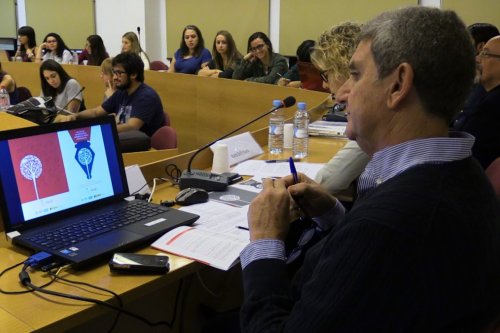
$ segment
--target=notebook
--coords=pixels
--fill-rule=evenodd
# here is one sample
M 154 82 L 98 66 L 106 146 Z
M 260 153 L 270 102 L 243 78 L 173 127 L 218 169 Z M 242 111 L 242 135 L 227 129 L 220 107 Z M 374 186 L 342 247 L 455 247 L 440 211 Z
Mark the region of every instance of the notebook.
M 138 200 L 126 201 L 129 194 L 114 117 L 109 116 L 81 121 L 59 123 L 0 132 L 0 208 L 6 233 L 14 243 L 36 251 L 48 252 L 73 265 L 78 266 L 109 257 L 111 253 L 124 250 L 154 240 L 169 230 L 179 226 L 192 224 L 200 216 Z M 141 221 L 135 222 L 139 216 Z

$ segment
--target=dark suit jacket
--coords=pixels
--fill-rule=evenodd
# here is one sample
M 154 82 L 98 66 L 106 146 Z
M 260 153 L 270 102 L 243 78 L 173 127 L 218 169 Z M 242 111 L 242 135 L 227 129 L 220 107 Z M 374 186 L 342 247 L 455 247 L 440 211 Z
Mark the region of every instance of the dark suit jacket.
M 477 159 L 485 170 L 491 163 L 495 159 L 500 156 L 500 85 L 482 95 L 477 101 L 477 104 L 473 107 L 473 111 L 462 115 L 462 119 L 453 127 L 453 129 L 467 132 L 473 135 L 476 139 L 475 143 L 472 149 L 473 156 Z

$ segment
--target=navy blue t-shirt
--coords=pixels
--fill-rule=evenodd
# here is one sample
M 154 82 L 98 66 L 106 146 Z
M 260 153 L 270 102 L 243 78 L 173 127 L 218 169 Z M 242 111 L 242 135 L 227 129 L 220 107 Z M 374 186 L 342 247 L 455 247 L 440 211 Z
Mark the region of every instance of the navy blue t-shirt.
M 126 90 L 118 90 L 108 99 L 102 104 L 102 108 L 109 113 L 115 113 L 120 123 L 126 123 L 130 117 L 141 119 L 145 124 L 139 129 L 150 137 L 158 129 L 166 124 L 165 116 L 163 111 L 163 107 L 159 96 L 151 87 L 143 83 L 141 83 L 139 87 L 129 96 Z
M 180 51 L 181 50 L 177 50 L 174 55 L 175 59 L 175 71 L 179 73 L 192 74 L 196 74 L 200 70 L 203 63 L 208 62 L 212 59 L 209 49 L 204 48 L 201 53 L 199 57 L 192 57 L 185 59 L 181 56 Z

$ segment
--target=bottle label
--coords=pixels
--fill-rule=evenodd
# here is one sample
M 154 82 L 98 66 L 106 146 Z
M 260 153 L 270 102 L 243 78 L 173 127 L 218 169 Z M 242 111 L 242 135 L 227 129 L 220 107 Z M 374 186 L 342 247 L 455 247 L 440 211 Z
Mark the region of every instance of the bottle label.
M 283 127 L 281 126 L 274 125 L 270 125 L 269 128 L 269 134 L 274 135 L 279 135 L 283 134 Z
M 294 137 L 297 138 L 306 138 L 308 137 L 308 133 L 307 129 L 301 128 L 302 129 L 297 129 L 297 127 L 294 131 Z

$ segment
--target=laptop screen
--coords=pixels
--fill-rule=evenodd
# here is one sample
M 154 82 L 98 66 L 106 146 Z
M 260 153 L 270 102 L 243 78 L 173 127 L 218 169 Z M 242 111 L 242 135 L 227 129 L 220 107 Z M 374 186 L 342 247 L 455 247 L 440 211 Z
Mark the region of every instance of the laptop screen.
M 105 117 L 82 122 L 62 123 L 36 127 L 24 128 L 0 133 L 0 155 L 3 159 L 0 164 L 1 208 L 7 231 L 21 229 L 28 224 L 38 224 L 51 218 L 101 203 L 105 203 L 114 198 L 121 199 L 128 195 L 121 157 L 118 149 L 116 131 L 113 117 Z

